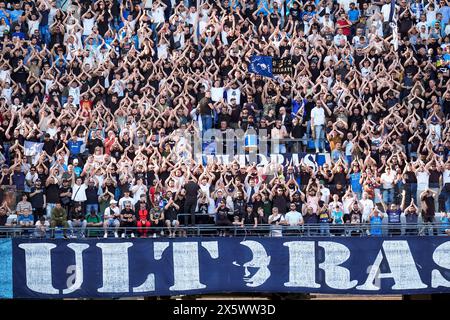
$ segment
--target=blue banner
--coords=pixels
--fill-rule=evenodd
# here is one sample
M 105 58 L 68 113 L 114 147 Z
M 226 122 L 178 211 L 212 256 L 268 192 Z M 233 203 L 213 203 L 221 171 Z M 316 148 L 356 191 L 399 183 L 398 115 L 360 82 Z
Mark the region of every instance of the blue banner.
M 272 57 L 268 56 L 251 56 L 250 59 L 250 63 L 248 67 L 248 71 L 259 75 L 269 77 L 273 77 L 273 64 Z
M 13 296 L 12 265 L 12 244 L 11 239 L 0 239 L 0 299 L 5 298 L 12 298 Z
M 11 248 L 10 241 L 0 243 L 1 265 L 0 295 L 11 298 L 11 287 L 15 298 L 123 297 L 132 296 L 195 294 L 234 292 L 291 292 L 345 294 L 417 294 L 450 292 L 450 241 L 447 237 L 350 238 L 313 238 L 280 237 L 276 238 L 230 238 L 130 239 L 49 240 L 45 241 L 12 239 L 12 250 L 13 264 L 9 263 Z

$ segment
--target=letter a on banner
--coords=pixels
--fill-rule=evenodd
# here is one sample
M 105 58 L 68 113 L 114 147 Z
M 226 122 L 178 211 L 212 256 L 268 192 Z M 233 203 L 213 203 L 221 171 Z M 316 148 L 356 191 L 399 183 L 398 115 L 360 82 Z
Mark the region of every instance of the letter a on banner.
M 383 241 L 382 250 L 380 250 L 370 271 L 369 270 L 369 275 L 364 285 L 358 286 L 357 289 L 362 290 L 380 290 L 380 288 L 374 285 L 374 281 L 378 274 L 378 278 L 393 278 L 395 283 L 392 288 L 394 290 L 422 289 L 428 287 L 422 282 L 414 260 L 411 254 L 407 241 Z M 379 273 L 381 263 L 383 259 L 383 249 L 391 272 Z

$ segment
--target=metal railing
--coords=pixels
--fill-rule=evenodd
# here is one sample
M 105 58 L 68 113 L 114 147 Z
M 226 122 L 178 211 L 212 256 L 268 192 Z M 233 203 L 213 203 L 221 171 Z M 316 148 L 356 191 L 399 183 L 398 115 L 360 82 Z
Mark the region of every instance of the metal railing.
M 146 228 L 130 227 L 110 227 L 106 229 L 102 227 L 88 227 L 84 229 L 80 227 L 66 228 L 47 228 L 45 232 L 39 230 L 35 227 L 30 228 L 18 227 L 0 227 L 0 238 L 103 238 L 106 230 L 109 238 L 119 237 L 169 237 L 170 233 L 176 232 L 175 237 L 204 237 L 227 236 L 244 237 L 248 236 L 265 237 L 269 236 L 298 237 L 331 237 L 335 236 L 348 237 L 398 236 L 446 236 L 450 227 L 438 223 L 428 224 L 384 224 L 380 225 L 362 224 L 332 224 L 321 223 L 317 224 L 306 224 L 298 226 L 272 225 L 249 225 L 219 226 L 210 224 L 189 226 L 181 225 L 177 227 L 150 227 Z

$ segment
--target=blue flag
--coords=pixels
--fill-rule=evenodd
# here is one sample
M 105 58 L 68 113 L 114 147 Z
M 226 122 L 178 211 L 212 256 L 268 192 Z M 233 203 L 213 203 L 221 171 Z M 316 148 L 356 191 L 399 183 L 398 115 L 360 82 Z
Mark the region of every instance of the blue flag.
M 269 77 L 273 77 L 272 68 L 272 57 L 268 56 L 252 56 L 250 59 L 250 63 L 248 67 L 248 71 L 259 75 Z

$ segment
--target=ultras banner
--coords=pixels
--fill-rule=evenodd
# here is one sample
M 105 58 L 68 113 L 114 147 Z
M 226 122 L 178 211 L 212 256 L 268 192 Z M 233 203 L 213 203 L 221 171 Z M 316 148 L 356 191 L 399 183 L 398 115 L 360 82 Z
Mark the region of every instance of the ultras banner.
M 235 238 L 129 239 L 92 239 L 75 241 L 63 240 L 26 240 L 22 239 L 4 240 L 0 241 L 0 297 L 9 298 L 117 297 L 136 296 L 194 294 L 233 292 L 291 292 L 345 294 L 409 294 L 450 292 L 450 239 L 442 237 L 356 238 L 296 238 L 292 237 L 270 238 Z

